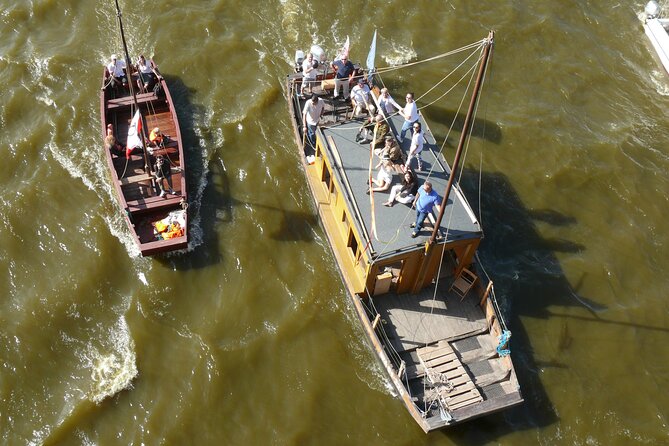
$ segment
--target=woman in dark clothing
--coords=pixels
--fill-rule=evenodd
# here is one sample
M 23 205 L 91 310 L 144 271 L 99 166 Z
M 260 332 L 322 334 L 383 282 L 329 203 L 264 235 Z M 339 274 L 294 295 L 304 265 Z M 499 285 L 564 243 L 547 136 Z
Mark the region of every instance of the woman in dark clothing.
M 385 206 L 392 207 L 395 201 L 405 204 L 413 203 L 418 187 L 417 179 L 411 170 L 407 169 L 404 173 L 401 183 L 392 187 L 388 201 L 383 203 Z

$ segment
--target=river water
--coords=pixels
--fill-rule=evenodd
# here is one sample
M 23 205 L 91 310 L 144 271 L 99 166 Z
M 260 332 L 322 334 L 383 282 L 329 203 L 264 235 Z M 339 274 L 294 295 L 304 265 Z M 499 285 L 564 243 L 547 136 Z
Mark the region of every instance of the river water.
M 100 69 L 111 53 L 122 54 L 112 1 L 1 0 L 0 5 L 0 152 L 4 164 L 0 172 L 0 313 L 0 444 L 181 444 L 378 445 L 527 444 L 612 445 L 669 443 L 669 264 L 667 260 L 669 168 L 669 78 L 655 58 L 638 19 L 642 2 L 409 2 L 165 0 L 159 3 L 120 1 L 132 59 L 140 52 L 157 60 L 176 101 L 189 164 L 193 241 L 187 254 L 140 259 L 120 216 L 105 172 L 99 133 Z M 350 36 L 352 60 L 364 62 L 374 29 L 379 33 L 377 66 L 423 59 L 483 39 L 490 28 L 497 30 L 494 59 L 466 162 L 463 185 L 486 230 L 480 259 L 493 280 L 512 335 L 511 347 L 526 404 L 446 431 L 424 435 L 396 397 L 359 328 L 315 213 L 296 151 L 282 86 L 295 51 L 317 43 L 331 54 Z M 446 68 L 438 64 L 396 73 L 386 80 L 398 99 L 409 88 L 419 95 L 440 80 Z M 443 136 L 458 104 L 452 99 L 424 110 L 435 134 Z M 446 159 L 452 159 L 455 141 L 449 141 Z

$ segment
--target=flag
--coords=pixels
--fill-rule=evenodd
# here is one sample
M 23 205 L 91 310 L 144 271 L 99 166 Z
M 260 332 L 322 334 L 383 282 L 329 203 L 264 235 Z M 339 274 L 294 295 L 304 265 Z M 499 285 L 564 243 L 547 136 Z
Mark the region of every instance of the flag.
M 141 116 L 139 110 L 137 110 L 130 124 L 128 132 L 126 148 L 126 157 L 128 159 L 133 149 L 142 147 L 142 142 L 140 138 L 142 131 L 142 121 Z
M 341 51 L 341 55 L 344 56 L 348 57 L 349 54 L 350 44 L 349 36 L 347 34 L 347 38 L 345 43 Z
M 375 69 L 375 65 L 376 43 L 377 33 L 375 29 L 374 34 L 366 62 L 367 69 L 371 72 Z

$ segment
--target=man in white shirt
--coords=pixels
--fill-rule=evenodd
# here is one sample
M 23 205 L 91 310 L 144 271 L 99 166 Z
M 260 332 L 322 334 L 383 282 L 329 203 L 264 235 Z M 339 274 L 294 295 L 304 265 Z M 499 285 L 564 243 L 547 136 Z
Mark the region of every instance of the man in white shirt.
M 314 93 L 309 100 L 306 101 L 302 112 L 303 130 L 306 134 L 311 147 L 315 149 L 315 134 L 316 128 L 324 110 L 325 103 Z
M 313 85 L 316 81 L 318 70 L 317 71 L 318 62 L 314 63 L 313 53 L 309 53 L 307 57 L 303 62 L 302 68 L 303 70 L 303 75 L 301 92 L 304 97 L 307 91 L 311 94 Z
M 112 54 L 111 57 L 111 62 L 107 65 L 107 69 L 115 84 L 121 84 L 126 85 L 127 81 L 126 75 L 124 70 L 126 67 L 125 61 L 117 59 L 116 55 Z
M 370 89 L 367 85 L 362 77 L 361 77 L 351 91 L 352 104 L 354 108 L 353 115 L 356 116 L 360 114 L 364 109 L 368 112 L 370 116 L 374 116 L 376 109 L 370 97 Z

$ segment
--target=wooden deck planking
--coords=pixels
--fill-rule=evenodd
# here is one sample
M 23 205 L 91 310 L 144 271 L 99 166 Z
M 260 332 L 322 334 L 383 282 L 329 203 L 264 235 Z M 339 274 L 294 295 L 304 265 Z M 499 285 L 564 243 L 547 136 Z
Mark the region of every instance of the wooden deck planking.
M 484 314 L 473 300 L 466 299 L 462 301 L 455 295 L 441 288 L 433 300 L 433 290 L 425 290 L 416 295 L 408 294 L 397 295 L 387 294 L 374 299 L 374 304 L 381 316 L 386 322 L 384 327 L 393 346 L 398 352 L 406 351 L 426 346 L 441 340 L 451 340 L 483 332 L 487 330 Z

